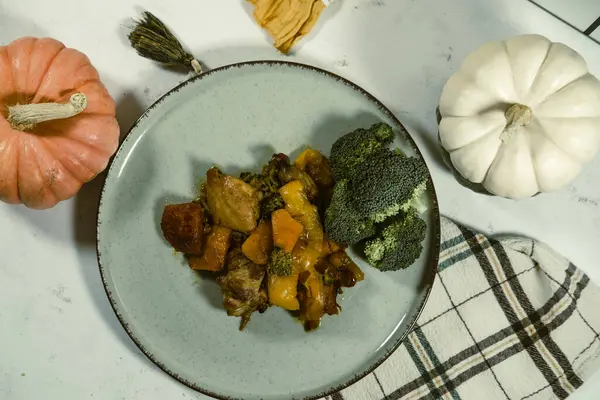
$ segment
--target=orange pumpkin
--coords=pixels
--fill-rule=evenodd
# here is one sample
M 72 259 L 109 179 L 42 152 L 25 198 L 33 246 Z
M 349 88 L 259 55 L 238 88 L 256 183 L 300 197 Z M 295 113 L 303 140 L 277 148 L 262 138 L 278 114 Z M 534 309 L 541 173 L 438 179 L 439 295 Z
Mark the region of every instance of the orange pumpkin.
M 0 200 L 12 204 L 21 203 L 30 208 L 47 209 L 75 195 L 83 185 L 105 169 L 110 158 L 117 150 L 120 131 L 115 115 L 115 103 L 100 80 L 99 75 L 86 55 L 76 50 L 67 48 L 59 41 L 48 38 L 34 38 L 29 37 L 16 40 L 6 46 L 0 46 Z

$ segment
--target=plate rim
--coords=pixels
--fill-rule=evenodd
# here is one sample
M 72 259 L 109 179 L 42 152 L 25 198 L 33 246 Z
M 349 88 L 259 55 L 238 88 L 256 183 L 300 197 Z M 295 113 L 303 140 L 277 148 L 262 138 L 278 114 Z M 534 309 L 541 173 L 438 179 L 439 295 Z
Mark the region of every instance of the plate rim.
M 408 143 L 416 153 L 427 164 L 420 150 L 411 135 L 394 113 L 373 95 L 354 82 L 335 73 L 316 66 L 295 61 L 263 59 L 231 63 L 205 71 L 180 83 L 168 91 L 150 105 L 132 125 L 122 139 L 117 150 L 110 160 L 104 174 L 98 205 L 96 220 L 96 256 L 100 275 L 105 292 L 114 313 L 122 327 L 132 341 L 147 358 L 162 371 L 180 383 L 204 395 L 221 400 L 244 400 L 213 392 L 178 375 L 147 350 L 141 342 L 130 329 L 128 323 L 118 310 L 116 302 L 108 285 L 101 259 L 100 240 L 101 211 L 107 183 L 117 159 L 134 131 L 143 120 L 168 97 L 178 92 L 186 86 L 211 75 L 233 68 L 262 65 L 269 66 L 282 66 L 303 69 L 323 74 L 346 85 L 364 96 L 370 101 L 377 105 L 379 109 L 399 127 Z M 319 394 L 302 397 L 291 396 L 290 400 L 316 400 L 329 396 L 346 388 L 356 383 L 374 371 L 396 351 L 413 330 L 429 299 L 438 269 L 441 234 L 441 223 L 437 195 L 429 166 L 427 166 L 429 178 L 427 184 L 431 193 L 430 198 L 433 215 L 432 239 L 433 243 L 431 258 L 427 263 L 428 269 L 424 276 L 429 284 L 421 301 L 416 308 L 412 318 L 408 323 L 405 331 L 385 353 L 363 371 L 353 376 L 341 384 L 329 387 Z

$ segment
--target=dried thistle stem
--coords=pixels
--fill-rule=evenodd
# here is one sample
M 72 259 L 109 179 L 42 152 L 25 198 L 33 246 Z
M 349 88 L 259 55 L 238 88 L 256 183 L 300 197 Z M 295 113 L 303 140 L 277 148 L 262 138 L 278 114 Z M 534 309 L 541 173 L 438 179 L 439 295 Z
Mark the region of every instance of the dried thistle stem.
M 135 26 L 128 36 L 130 43 L 140 56 L 170 66 L 180 66 L 190 70 L 197 74 L 203 73 L 200 63 L 187 51 L 183 47 L 179 41 L 162 21 L 151 13 L 146 11 L 142 14 L 143 18 L 139 21 L 137 21 Z

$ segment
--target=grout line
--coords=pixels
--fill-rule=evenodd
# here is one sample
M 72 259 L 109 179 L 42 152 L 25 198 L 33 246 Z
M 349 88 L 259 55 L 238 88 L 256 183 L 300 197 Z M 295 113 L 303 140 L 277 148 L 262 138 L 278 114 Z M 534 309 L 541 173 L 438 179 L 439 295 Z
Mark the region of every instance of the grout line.
M 554 12 L 538 3 L 536 0 L 529 0 L 529 2 L 533 4 L 539 8 L 552 16 L 557 19 L 574 29 L 580 32 L 582 32 L 580 28 L 577 27 L 570 22 L 555 13 Z
M 596 30 L 600 25 L 600 15 L 584 32 L 584 34 L 588 35 L 588 36 Z

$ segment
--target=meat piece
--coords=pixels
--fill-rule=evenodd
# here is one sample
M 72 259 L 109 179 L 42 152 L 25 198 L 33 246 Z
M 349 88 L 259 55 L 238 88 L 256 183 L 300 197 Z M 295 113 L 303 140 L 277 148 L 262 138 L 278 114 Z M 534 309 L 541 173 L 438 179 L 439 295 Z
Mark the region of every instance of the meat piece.
M 202 256 L 192 256 L 188 257 L 188 263 L 190 267 L 195 270 L 219 271 L 223 268 L 229 247 L 231 246 L 232 233 L 231 229 L 220 226 L 213 226 L 211 231 L 205 239 L 204 250 Z
M 338 315 L 341 309 L 336 300 L 337 296 L 337 288 L 333 285 L 323 285 L 323 292 L 322 292 L 324 300 L 325 305 L 324 310 L 328 315 Z
M 294 165 L 309 175 L 317 186 L 319 192 L 315 204 L 319 207 L 321 218 L 325 219 L 324 211 L 329 207 L 333 193 L 334 182 L 329 162 L 325 156 L 316 150 L 308 148 L 301 153 L 294 162 Z
M 244 256 L 240 248 L 234 248 L 229 253 L 227 259 L 227 273 L 217 278 L 217 282 L 221 287 L 224 297 L 224 307 L 226 308 L 228 315 L 242 317 L 242 321 L 241 330 L 245 325 L 254 311 L 263 309 L 267 304 L 268 296 L 263 283 L 266 273 L 265 267 L 254 263 Z
M 251 261 L 244 255 L 240 248 L 235 248 L 230 251 L 227 258 L 227 274 L 216 279 L 223 291 L 232 296 L 245 301 L 250 301 L 254 300 L 258 297 L 261 285 L 266 272 L 266 268 Z
M 331 265 L 338 269 L 339 273 L 340 287 L 353 287 L 358 282 L 364 280 L 364 274 L 361 270 L 344 251 L 339 251 L 329 255 L 328 261 Z
M 324 312 L 330 315 L 336 315 L 340 312 L 341 308 L 337 303 L 337 296 L 340 292 L 340 285 L 341 273 L 334 267 L 324 259 L 322 259 L 317 266 L 317 270 L 323 274 L 322 296 L 324 305 Z
M 256 228 L 259 215 L 259 204 L 260 198 L 259 191 L 243 181 L 230 175 L 222 174 L 217 168 L 213 167 L 207 171 L 207 180 L 205 185 L 207 206 L 215 224 L 224 226 L 233 230 L 249 233 Z
M 196 203 L 185 203 L 183 204 L 168 204 L 164 209 L 161 221 L 161 228 L 164 237 L 175 250 L 188 254 L 197 255 L 201 254 L 203 242 L 204 220 L 204 212 L 202 206 Z

